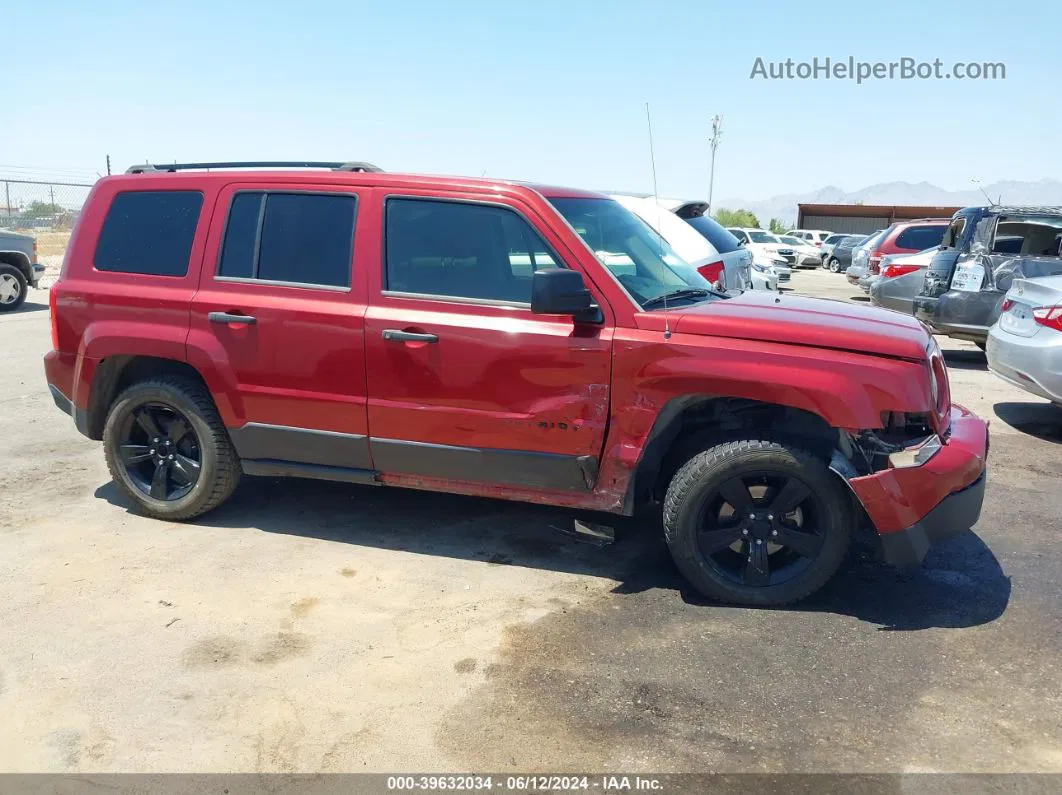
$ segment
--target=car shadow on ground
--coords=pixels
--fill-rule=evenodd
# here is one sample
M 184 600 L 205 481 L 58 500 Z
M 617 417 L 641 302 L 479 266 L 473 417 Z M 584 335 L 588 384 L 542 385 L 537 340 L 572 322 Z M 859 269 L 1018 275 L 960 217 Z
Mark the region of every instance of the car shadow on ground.
M 42 304 L 30 301 L 27 298 L 19 308 L 10 313 L 13 315 L 24 314 L 39 311 L 46 311 L 49 309 L 47 302 Z
M 607 578 L 617 582 L 612 593 L 632 596 L 653 590 L 672 590 L 691 606 L 720 607 L 693 590 L 677 571 L 661 534 L 659 513 L 631 518 L 583 514 L 556 508 L 445 494 L 307 480 L 246 477 L 228 503 L 194 522 L 200 526 L 262 531 L 384 549 L 478 561 L 490 565 L 532 568 Z M 802 603 L 778 609 L 842 614 L 892 630 L 969 627 L 989 623 L 1003 614 L 1010 597 L 1010 583 L 990 549 L 973 532 L 965 532 L 932 551 L 923 567 L 905 572 L 878 562 L 871 536 L 854 544 L 843 568 L 826 587 Z M 564 535 L 576 516 L 616 527 L 616 543 L 602 547 Z M 96 497 L 136 513 L 111 482 L 97 488 Z
M 979 350 L 958 350 L 951 349 L 942 351 L 943 358 L 948 369 L 963 370 L 974 370 L 983 371 L 987 370 L 987 362 L 985 353 Z
M 1013 402 L 994 403 L 993 410 L 999 420 L 1019 431 L 1047 441 L 1062 443 L 1062 407 L 1051 403 Z

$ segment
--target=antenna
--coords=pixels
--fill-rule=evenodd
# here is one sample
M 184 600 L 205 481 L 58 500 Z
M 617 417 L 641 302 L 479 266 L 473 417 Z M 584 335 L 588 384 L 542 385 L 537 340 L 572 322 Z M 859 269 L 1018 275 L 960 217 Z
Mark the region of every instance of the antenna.
M 655 157 L 651 122 L 650 107 L 648 102 L 646 102 L 647 123 L 649 138 L 649 144 L 653 185 L 653 199 L 657 216 L 657 228 L 661 227 L 660 220 L 660 209 L 655 162 Z M 665 340 L 671 339 L 671 334 L 669 323 L 666 290 L 665 290 L 663 302 L 663 309 L 665 325 L 664 334 Z
M 714 176 L 716 153 L 718 147 L 722 136 L 722 115 L 717 114 L 711 118 L 712 130 L 712 134 L 710 140 L 711 160 L 708 199 L 706 213 L 710 216 L 711 212 L 714 184 Z
M 978 188 L 986 198 L 990 206 L 995 206 L 1001 204 L 1001 194 L 997 201 L 993 201 L 990 196 L 985 190 L 981 184 L 981 181 L 977 179 L 970 180 L 979 187 Z

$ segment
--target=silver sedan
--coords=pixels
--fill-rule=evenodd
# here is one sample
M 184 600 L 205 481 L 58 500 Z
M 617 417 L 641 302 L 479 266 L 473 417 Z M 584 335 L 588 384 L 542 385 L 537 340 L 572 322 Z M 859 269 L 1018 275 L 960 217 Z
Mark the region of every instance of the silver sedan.
M 1062 405 L 1062 275 L 1032 279 L 1015 279 L 1005 299 L 999 319 L 989 330 L 986 350 L 989 369 L 999 377 L 1027 391 Z

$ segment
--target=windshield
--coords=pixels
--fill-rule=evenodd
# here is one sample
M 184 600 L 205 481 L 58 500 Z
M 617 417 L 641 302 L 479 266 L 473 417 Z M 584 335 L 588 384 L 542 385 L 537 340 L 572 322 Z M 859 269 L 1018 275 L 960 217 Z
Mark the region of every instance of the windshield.
M 763 244 L 775 244 L 779 242 L 779 240 L 771 234 L 763 231 L 751 231 L 749 233 L 750 237 L 754 243 Z
M 789 236 L 783 236 L 779 238 L 783 243 L 791 245 L 802 245 L 803 241 L 797 238 Z
M 586 244 L 643 309 L 648 302 L 656 306 L 656 298 L 682 290 L 711 290 L 711 285 L 691 266 L 680 258 L 654 230 L 637 216 L 615 201 L 603 198 L 551 198 L 550 202 L 581 237 Z M 712 299 L 713 294 L 687 296 L 677 300 L 686 303 Z

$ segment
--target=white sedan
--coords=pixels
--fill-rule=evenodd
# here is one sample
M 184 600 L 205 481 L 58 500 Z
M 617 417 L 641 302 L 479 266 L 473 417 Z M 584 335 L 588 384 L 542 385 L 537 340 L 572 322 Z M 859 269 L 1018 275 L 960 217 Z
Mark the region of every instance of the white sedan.
M 785 235 L 781 235 L 779 240 L 794 250 L 796 258 L 793 264 L 796 267 L 817 267 L 821 266 L 822 262 L 821 252 L 819 248 L 799 238 Z

